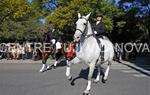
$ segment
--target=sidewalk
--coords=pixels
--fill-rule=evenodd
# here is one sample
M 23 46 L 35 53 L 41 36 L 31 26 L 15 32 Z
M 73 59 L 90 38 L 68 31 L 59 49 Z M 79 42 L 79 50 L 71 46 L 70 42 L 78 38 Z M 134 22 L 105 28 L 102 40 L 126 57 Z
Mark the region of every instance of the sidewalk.
M 30 59 L 20 60 L 13 60 L 1 59 L 0 62 L 0 64 L 42 64 L 42 60 L 39 60 L 35 61 Z M 48 64 L 54 62 L 54 60 L 48 59 L 47 62 Z
M 150 64 L 149 60 L 150 62 L 149 57 L 137 57 L 137 59 L 136 60 L 126 61 L 122 61 L 122 63 L 119 63 L 125 65 L 140 72 L 146 75 L 150 76 Z

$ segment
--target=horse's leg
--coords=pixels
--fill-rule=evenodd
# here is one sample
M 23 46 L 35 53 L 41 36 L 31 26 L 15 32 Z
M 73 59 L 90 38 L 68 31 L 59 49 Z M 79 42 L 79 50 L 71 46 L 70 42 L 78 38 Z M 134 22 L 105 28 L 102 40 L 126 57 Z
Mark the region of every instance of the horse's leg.
M 62 55 L 60 51 L 56 53 L 56 58 L 55 62 L 53 66 L 54 66 L 54 70 L 56 68 L 58 63 L 59 63 L 60 58 Z
M 44 72 L 46 67 L 46 61 L 45 63 L 43 59 L 42 61 L 42 67 L 39 72 Z
M 58 59 L 58 53 L 56 53 L 55 63 L 53 64 L 54 68 L 55 69 L 57 65 L 59 57 Z
M 97 70 L 98 68 L 98 72 L 95 80 L 94 81 L 95 83 L 99 82 L 100 78 L 101 66 L 99 64 Z
M 86 89 L 83 94 L 84 95 L 88 95 L 91 88 L 92 77 L 94 70 L 95 66 L 96 65 L 91 63 L 89 67 L 88 82 Z
M 47 54 L 45 61 L 45 65 L 50 55 L 50 53 L 47 53 Z M 46 65 L 46 70 L 48 70 L 52 68 L 48 65 Z
M 71 81 L 72 77 L 70 73 L 71 67 L 69 67 L 73 64 L 79 63 L 81 61 L 76 57 L 70 61 L 67 60 L 66 75 L 68 78 L 69 81 L 70 79 Z
M 108 64 L 106 70 L 104 74 L 104 78 L 103 76 L 102 81 L 104 84 L 107 80 L 110 68 L 111 64 L 111 62 L 108 62 Z
M 46 63 L 49 56 L 49 55 L 48 53 L 45 59 L 43 57 L 42 60 L 42 67 L 39 72 L 44 72 L 46 70 L 50 69 L 50 66 L 47 66 Z

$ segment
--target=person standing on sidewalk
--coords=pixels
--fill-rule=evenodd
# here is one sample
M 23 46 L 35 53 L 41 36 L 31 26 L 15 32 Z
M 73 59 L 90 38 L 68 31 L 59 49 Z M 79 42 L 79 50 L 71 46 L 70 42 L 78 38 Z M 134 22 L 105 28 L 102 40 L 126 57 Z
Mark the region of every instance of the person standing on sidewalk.
M 73 43 L 72 41 L 71 44 L 70 42 L 66 49 L 66 61 L 68 64 L 68 61 L 72 60 L 75 56 L 75 45 Z

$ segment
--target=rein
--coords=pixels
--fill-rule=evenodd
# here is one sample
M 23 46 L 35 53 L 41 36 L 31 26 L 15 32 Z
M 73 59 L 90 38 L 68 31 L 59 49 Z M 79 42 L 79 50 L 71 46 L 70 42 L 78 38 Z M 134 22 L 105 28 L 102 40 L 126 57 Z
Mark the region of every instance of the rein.
M 87 34 L 86 30 L 88 30 L 87 24 L 88 26 L 88 19 L 87 19 L 83 17 L 78 18 L 81 19 L 85 19 L 87 21 L 85 25 L 86 25 L 84 31 L 83 31 L 80 29 L 75 29 L 81 32 L 83 34 L 81 35 L 87 37 L 87 38 L 91 36 L 95 36 L 94 31 L 93 32 L 92 30 L 93 34 L 85 35 Z

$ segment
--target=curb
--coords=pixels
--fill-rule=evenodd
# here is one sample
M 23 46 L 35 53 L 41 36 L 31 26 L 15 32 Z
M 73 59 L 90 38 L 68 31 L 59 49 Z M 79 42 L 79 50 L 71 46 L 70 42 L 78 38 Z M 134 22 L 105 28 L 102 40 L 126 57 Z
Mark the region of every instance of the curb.
M 119 64 L 122 64 L 136 70 L 148 76 L 150 76 L 150 71 L 148 70 L 146 70 L 131 63 L 127 61 L 121 61 L 123 62 Z
M 4 60 L 0 60 L 0 64 L 42 64 L 42 60 L 36 60 L 38 61 L 30 60 L 10 60 L 2 59 Z M 47 62 L 48 64 L 53 62 L 55 60 L 47 60 Z

